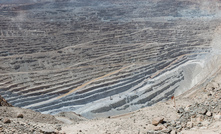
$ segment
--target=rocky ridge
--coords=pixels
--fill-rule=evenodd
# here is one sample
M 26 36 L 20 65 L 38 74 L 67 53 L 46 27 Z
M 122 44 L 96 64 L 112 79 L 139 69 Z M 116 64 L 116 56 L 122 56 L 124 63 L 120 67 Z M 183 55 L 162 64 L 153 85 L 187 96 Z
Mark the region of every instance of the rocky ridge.
M 5 106 L 12 107 L 12 105 L 7 102 L 4 98 L 0 96 L 0 106 Z
M 54 116 L 50 115 L 44 115 L 40 113 L 32 111 L 32 110 L 17 108 L 19 107 L 14 107 L 5 101 L 4 98 L 1 97 L 1 101 L 3 105 L 0 106 L 0 133 L 3 134 L 60 134 L 59 132 L 61 129 L 62 122 L 56 119 Z

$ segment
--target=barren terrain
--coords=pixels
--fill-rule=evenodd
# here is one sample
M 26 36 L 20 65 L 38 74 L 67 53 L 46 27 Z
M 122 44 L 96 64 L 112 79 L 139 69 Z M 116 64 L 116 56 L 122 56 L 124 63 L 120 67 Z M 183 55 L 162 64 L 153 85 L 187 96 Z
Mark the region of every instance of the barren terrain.
M 26 108 L 45 113 L 55 114 L 64 111 L 73 111 L 88 118 L 105 117 L 130 112 L 145 107 L 150 106 L 160 101 L 168 99 L 175 95 L 179 95 L 209 77 L 217 71 L 220 66 L 219 49 L 219 36 L 214 36 L 215 31 L 220 24 L 219 13 L 220 15 L 220 2 L 215 0 L 209 2 L 202 0 L 196 1 L 166 0 L 148 1 L 140 0 L 135 2 L 130 0 L 124 1 L 116 1 L 110 0 L 100 1 L 98 0 L 89 2 L 85 1 L 71 0 L 65 1 L 59 0 L 54 2 L 44 1 L 32 2 L 16 4 L 9 2 L 0 6 L 0 29 L 0 73 L 0 93 L 8 102 L 15 106 Z
M 41 123 L 49 124 L 49 119 L 58 124 L 64 123 L 68 126 L 62 125 L 62 131 L 70 133 L 147 133 L 151 130 L 156 130 L 160 133 L 173 133 L 168 129 L 179 132 L 200 130 L 207 125 L 200 122 L 208 121 L 207 130 L 216 133 L 220 133 L 214 125 L 219 125 L 219 111 L 212 110 L 220 106 L 219 97 L 220 82 L 218 78 L 221 65 L 221 42 L 220 38 L 221 30 L 221 4 L 219 0 L 139 0 L 45 0 L 28 0 L 16 1 L 0 1 L 0 95 L 9 103 L 15 107 L 1 107 L 2 112 L 12 110 L 12 114 L 1 114 L 3 123 L 5 117 L 10 117 L 12 121 L 12 129 L 18 119 L 15 115 L 28 108 L 28 118 L 23 117 L 25 121 L 34 118 L 35 113 L 47 119 Z M 151 125 L 151 120 L 156 116 L 163 116 L 165 122 L 156 128 Z M 27 131 L 31 133 L 32 131 L 43 132 L 37 123 L 37 127 Z M 177 105 L 174 109 L 171 99 L 174 95 Z M 61 131 L 54 125 L 50 126 L 57 131 Z M 214 80 L 212 87 L 206 86 Z M 192 110 L 204 108 L 201 112 Z M 21 126 L 21 133 L 26 131 Z M 7 134 L 8 129 L 2 129 Z M 214 104 L 214 108 L 207 105 Z M 189 111 L 184 107 L 189 106 Z M 179 109 L 183 107 L 184 111 Z M 18 107 L 26 109 L 14 108 Z M 199 102 L 199 105 L 194 102 Z
M 164 102 L 160 102 L 153 106 L 142 109 L 131 113 L 100 119 L 97 120 L 83 121 L 77 124 L 71 125 L 66 125 L 62 128 L 62 132 L 70 133 L 88 134 L 86 133 L 111 134 L 162 134 L 167 133 L 194 134 L 220 134 L 221 132 L 220 127 L 221 129 L 221 89 L 220 85 L 221 81 L 221 74 L 219 73 L 218 77 L 209 82 L 205 88 L 201 87 L 197 87 L 185 93 L 181 96 L 175 97 L 176 107 L 174 107 L 174 102 L 171 100 Z M 160 124 L 156 126 L 152 125 L 152 120 L 158 117 L 164 118 L 164 123 Z M 201 113 L 205 107 L 207 113 Z M 181 112 L 182 108 L 186 112 Z
M 51 134 L 55 133 L 60 134 L 66 133 L 67 134 L 177 134 L 175 133 L 184 134 L 220 134 L 221 120 L 221 72 L 219 72 L 205 85 L 199 85 L 179 96 L 175 97 L 175 105 L 173 100 L 169 100 L 164 102 L 160 102 L 152 106 L 129 113 L 115 116 L 110 116 L 106 118 L 101 118 L 89 120 L 72 112 L 66 112 L 60 113 L 55 116 L 41 114 L 30 110 L 13 107 L 0 107 L 0 132 L 5 134 L 24 133 L 47 133 Z M 153 126 L 153 121 L 158 118 L 163 119 L 163 122 Z M 19 116 L 22 112 L 22 119 Z M 5 122 L 9 120 L 11 122 Z

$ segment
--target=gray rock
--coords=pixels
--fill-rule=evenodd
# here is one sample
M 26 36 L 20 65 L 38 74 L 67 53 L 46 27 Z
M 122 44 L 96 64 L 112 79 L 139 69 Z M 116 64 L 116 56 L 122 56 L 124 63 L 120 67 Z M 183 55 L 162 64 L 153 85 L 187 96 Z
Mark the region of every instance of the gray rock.
M 60 125 L 57 125 L 56 128 L 59 132 L 61 129 L 62 129 Z
M 153 131 L 148 131 L 147 134 L 155 134 L 155 132 Z
M 165 129 L 160 132 L 167 133 L 169 133 L 173 130 L 169 129 Z
M 156 126 L 160 123 L 162 123 L 164 119 L 165 118 L 158 117 L 156 119 L 155 117 L 152 121 L 152 124 Z
M 205 114 L 209 117 L 213 116 L 211 115 L 213 114 L 209 111 Z
M 17 115 L 17 118 L 23 118 L 23 113 L 22 115 L 21 113 Z
M 205 115 L 207 111 L 207 109 L 203 108 L 199 108 L 198 111 L 199 114 L 201 114 Z
M 162 125 L 166 128 L 171 124 L 165 123 Z
M 172 127 L 176 127 L 176 122 L 175 121 L 171 121 L 171 125 Z
M 185 112 L 184 108 L 179 108 L 177 111 L 177 113 L 184 113 Z
M 189 114 L 192 116 L 196 116 L 196 112 L 197 114 L 196 110 L 191 111 L 193 110 L 191 110 Z
M 181 125 L 177 125 L 176 128 L 178 130 L 182 129 L 182 126 Z
M 41 128 L 40 132 L 44 134 L 51 134 L 55 133 L 55 131 L 51 129 L 45 128 Z
M 172 130 L 170 134 L 176 134 L 178 133 L 174 130 Z
M 187 128 L 192 128 L 193 127 L 193 123 L 192 122 L 188 122 L 187 124 Z
M 197 124 L 198 127 L 202 127 L 203 125 L 200 123 Z
M 7 124 L 5 123 L 11 123 L 11 120 L 7 118 L 6 117 L 3 121 L 3 123 Z

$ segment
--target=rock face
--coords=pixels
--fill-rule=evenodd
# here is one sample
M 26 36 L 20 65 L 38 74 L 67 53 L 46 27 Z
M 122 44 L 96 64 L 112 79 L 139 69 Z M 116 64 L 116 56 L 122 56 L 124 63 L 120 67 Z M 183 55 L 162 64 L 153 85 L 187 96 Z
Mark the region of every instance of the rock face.
M 104 116 L 110 116 L 130 112 L 145 107 L 150 106 L 162 100 L 165 100 L 184 92 L 216 72 L 221 64 L 219 52 L 220 41 L 219 26 L 221 21 L 219 15 L 220 1 L 210 1 L 209 5 L 207 0 L 194 1 L 188 0 L 139 0 L 135 1 L 129 0 L 122 0 L 118 1 L 112 0 L 74 1 L 64 1 L 60 0 L 55 2 L 40 1 L 38 3 L 9 5 L 1 4 L 0 9 L 0 93 L 9 103 L 15 106 L 27 108 L 44 113 L 48 113 L 55 114 L 62 111 L 73 111 L 88 118 L 92 118 Z
M 12 107 L 12 105 L 7 102 L 4 98 L 0 96 L 0 106 L 5 106 Z

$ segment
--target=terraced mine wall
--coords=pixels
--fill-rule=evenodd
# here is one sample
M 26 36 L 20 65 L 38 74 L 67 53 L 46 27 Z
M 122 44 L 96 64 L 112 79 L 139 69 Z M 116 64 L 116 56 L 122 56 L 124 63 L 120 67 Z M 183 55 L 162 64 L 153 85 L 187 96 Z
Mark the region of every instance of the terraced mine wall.
M 66 111 L 73 111 L 88 118 L 103 117 L 130 112 L 145 107 L 181 94 L 211 77 L 220 69 L 220 41 L 219 37 L 220 29 L 220 2 L 215 0 L 209 2 L 205 0 L 191 1 L 185 0 L 142 0 L 134 1 L 130 0 L 122 1 L 106 0 L 80 1 L 74 0 L 64 1 L 60 0 L 58 1 L 44 2 L 40 1 L 23 4 L 1 4 L 0 10 L 0 94 L 11 104 L 15 106 L 32 109 L 44 113 L 54 114 Z

